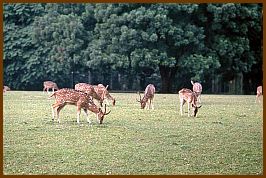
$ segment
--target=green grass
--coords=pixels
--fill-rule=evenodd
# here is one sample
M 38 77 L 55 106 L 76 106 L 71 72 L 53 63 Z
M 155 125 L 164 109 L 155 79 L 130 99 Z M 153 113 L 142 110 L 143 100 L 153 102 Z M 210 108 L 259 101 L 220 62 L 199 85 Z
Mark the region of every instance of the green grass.
M 136 102 L 137 94 L 111 93 L 117 100 L 116 106 L 110 106 L 111 113 L 106 116 L 102 125 L 97 124 L 95 114 L 90 113 L 90 118 L 93 122 L 92 126 L 87 125 L 85 113 L 81 113 L 80 126 L 76 122 L 76 106 L 66 106 L 60 113 L 61 123 L 53 122 L 52 117 L 51 105 L 54 101 L 48 94 L 40 92 L 13 91 L 4 93 L 3 128 L 3 171 L 5 175 L 16 174 L 47 174 L 51 175 L 68 174 L 72 175 L 91 174 L 104 175 L 108 174 L 161 175 L 193 175 L 197 174 L 204 175 L 214 174 L 231 175 L 252 175 L 263 174 L 263 131 L 262 104 L 254 104 L 255 96 L 215 95 L 202 95 L 202 105 L 197 118 L 187 117 L 186 113 L 181 117 L 179 111 L 178 94 L 156 94 L 154 100 L 155 110 L 140 110 L 140 104 Z M 186 104 L 183 110 L 186 111 Z

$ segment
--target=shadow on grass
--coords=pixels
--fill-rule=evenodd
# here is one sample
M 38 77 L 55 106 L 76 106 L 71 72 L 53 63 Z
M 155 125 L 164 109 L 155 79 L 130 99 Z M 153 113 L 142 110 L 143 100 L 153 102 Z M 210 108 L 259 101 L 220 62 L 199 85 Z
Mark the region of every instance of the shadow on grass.
M 49 118 L 50 119 L 45 120 L 45 125 L 56 125 L 61 126 L 59 125 L 64 126 L 80 126 L 78 127 L 86 126 L 90 127 L 105 128 L 109 127 L 110 122 L 104 122 L 103 120 L 103 124 L 99 124 L 98 122 L 94 121 L 93 120 L 91 124 L 90 124 L 86 121 L 80 121 L 79 125 L 75 119 L 73 120 L 60 120 L 60 123 L 57 122 L 57 120 L 53 120 Z

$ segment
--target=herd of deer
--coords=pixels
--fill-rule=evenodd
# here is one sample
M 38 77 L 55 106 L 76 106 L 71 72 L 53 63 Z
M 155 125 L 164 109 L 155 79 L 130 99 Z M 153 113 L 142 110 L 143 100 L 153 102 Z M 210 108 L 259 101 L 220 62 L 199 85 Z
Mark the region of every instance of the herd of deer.
M 104 112 L 101 108 L 104 100 L 108 103 L 108 99 L 112 100 L 112 104 L 115 105 L 115 98 L 112 97 L 107 90 L 108 86 L 107 84 L 106 88 L 104 85 L 100 84 L 96 85 L 92 85 L 85 83 L 79 83 L 75 85 L 75 89 L 66 88 L 60 89 L 58 88 L 57 84 L 51 81 L 45 81 L 43 91 L 45 91 L 49 92 L 49 89 L 52 89 L 53 93 L 50 97 L 55 97 L 55 102 L 52 106 L 53 120 L 54 120 L 56 116 L 58 122 L 60 123 L 59 114 L 62 109 L 67 105 L 75 105 L 77 108 L 77 123 L 79 123 L 81 109 L 83 109 L 87 116 L 87 122 L 91 124 L 91 122 L 88 115 L 88 110 L 96 114 L 97 120 L 98 120 L 101 125 L 102 123 L 105 115 L 108 115 L 111 111 L 107 112 L 106 107 L 106 103 L 104 107 Z M 94 103 L 93 99 L 95 99 L 99 102 L 101 107 L 99 107 Z
M 101 125 L 103 122 L 104 116 L 109 114 L 111 111 L 107 112 L 105 103 L 104 107 L 104 111 L 102 110 L 103 102 L 105 101 L 109 104 L 108 100 L 112 100 L 113 107 L 116 101 L 109 93 L 107 89 L 109 85 L 105 86 L 101 84 L 96 85 L 92 85 L 85 83 L 80 83 L 76 84 L 74 89 L 67 88 L 59 89 L 56 83 L 51 81 L 46 81 L 42 84 L 44 85 L 43 92 L 47 90 L 47 94 L 51 88 L 53 92 L 50 97 L 55 97 L 55 102 L 52 106 L 53 121 L 56 117 L 60 124 L 59 114 L 62 109 L 67 105 L 75 105 L 77 108 L 77 123 L 79 123 L 81 109 L 83 109 L 87 116 L 87 122 L 91 124 L 88 114 L 88 110 L 96 114 L 97 119 Z M 201 106 L 201 98 L 202 86 L 200 83 L 191 81 L 192 86 L 193 84 L 192 90 L 185 88 L 178 91 L 180 103 L 180 111 L 181 117 L 183 114 L 183 105 L 187 102 L 188 112 L 188 116 L 190 116 L 190 106 L 192 106 L 193 113 L 192 116 L 196 117 L 198 110 Z M 146 87 L 143 98 L 139 93 L 140 100 L 136 99 L 140 104 L 142 109 L 154 109 L 153 100 L 155 92 L 155 88 L 153 84 L 150 84 Z M 259 97 L 262 96 L 262 86 L 257 86 L 257 93 L 255 102 L 260 102 Z M 4 85 L 3 92 L 10 91 L 10 87 Z M 94 103 L 93 99 L 98 100 L 100 107 Z
M 59 89 L 56 83 L 49 81 L 45 81 L 44 84 L 43 92 L 45 91 L 49 92 L 49 89 L 52 89 L 53 93 L 50 97 L 55 97 L 55 102 L 52 106 L 53 120 L 54 120 L 55 116 L 60 124 L 59 114 L 61 110 L 64 106 L 69 105 L 75 105 L 77 108 L 77 123 L 79 123 L 81 109 L 83 109 L 87 116 L 87 122 L 91 124 L 91 122 L 88 116 L 88 110 L 96 114 L 98 122 L 102 124 L 105 115 L 109 115 L 107 114 L 111 113 L 106 111 L 106 103 L 104 107 L 104 112 L 101 108 L 104 100 L 108 103 L 108 100 L 112 100 L 112 104 L 115 105 L 115 100 L 109 93 L 107 89 L 109 85 L 105 86 L 101 84 L 96 85 L 92 85 L 85 83 L 79 83 L 75 85 L 74 89 L 67 88 Z M 201 91 L 202 93 L 202 87 L 200 83 L 194 83 L 192 80 L 191 82 L 193 86 L 193 92 L 189 89 L 184 88 L 178 92 L 180 101 L 180 111 L 183 116 L 183 106 L 187 101 L 188 107 L 188 116 L 190 116 L 190 105 L 192 105 L 193 111 L 193 116 L 195 117 L 198 111 L 201 106 L 198 106 L 198 101 L 200 101 Z M 150 84 L 146 87 L 143 98 L 138 92 L 140 99 L 136 99 L 140 104 L 142 109 L 146 108 L 147 109 L 154 109 L 153 103 L 153 99 L 155 94 L 155 88 L 153 84 Z M 99 101 L 101 107 L 98 107 L 93 101 L 93 99 Z

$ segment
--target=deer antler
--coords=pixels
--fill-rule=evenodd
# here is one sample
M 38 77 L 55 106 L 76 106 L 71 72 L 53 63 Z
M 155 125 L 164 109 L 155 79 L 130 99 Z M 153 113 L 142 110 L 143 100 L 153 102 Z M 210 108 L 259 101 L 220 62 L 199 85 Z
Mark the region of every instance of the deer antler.
M 106 113 L 106 103 L 105 106 L 104 115 L 108 115 L 111 111 L 110 109 L 110 111 Z
M 139 90 L 137 94 L 139 94 L 140 98 L 140 99 L 139 101 L 136 97 L 136 99 L 137 102 L 141 102 L 141 96 Z

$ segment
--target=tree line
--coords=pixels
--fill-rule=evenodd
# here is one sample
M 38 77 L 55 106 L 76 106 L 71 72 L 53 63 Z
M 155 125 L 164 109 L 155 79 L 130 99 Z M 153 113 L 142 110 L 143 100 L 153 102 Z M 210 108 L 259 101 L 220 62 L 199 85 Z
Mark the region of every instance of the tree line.
M 162 93 L 176 92 L 176 88 L 191 87 L 190 80 L 202 82 L 206 93 L 223 93 L 246 94 L 254 93 L 256 86 L 262 85 L 262 4 L 256 3 L 226 3 L 220 4 L 207 3 L 194 4 L 158 3 L 65 3 L 6 3 L 3 5 L 4 11 L 4 53 L 3 58 L 4 72 L 4 84 L 18 90 L 41 90 L 43 81 L 48 80 L 55 81 L 59 87 L 72 87 L 76 83 L 83 82 L 95 84 L 99 83 L 108 84 L 111 90 L 143 90 L 148 83 L 153 83 Z

